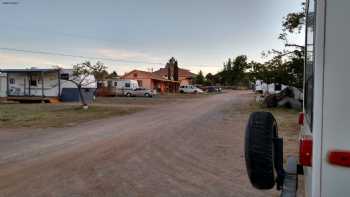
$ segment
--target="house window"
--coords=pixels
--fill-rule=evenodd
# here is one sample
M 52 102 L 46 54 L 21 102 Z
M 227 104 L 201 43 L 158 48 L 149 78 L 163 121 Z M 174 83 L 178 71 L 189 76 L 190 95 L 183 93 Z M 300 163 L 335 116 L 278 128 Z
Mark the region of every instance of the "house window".
M 30 86 L 37 86 L 37 80 L 30 80 Z
M 15 84 L 15 79 L 11 78 L 10 80 L 9 78 L 9 83 L 11 84 Z
M 116 80 L 114 83 L 115 88 L 116 87 L 117 87 L 118 84 Z
M 282 89 L 282 85 L 280 84 L 275 84 L 275 91 L 281 91 Z
M 69 74 L 67 73 L 62 73 L 60 76 L 61 79 L 65 80 L 69 80 Z
M 142 80 L 137 80 L 138 84 L 139 87 L 143 87 Z
M 135 73 L 133 75 L 136 79 L 138 75 L 139 74 Z

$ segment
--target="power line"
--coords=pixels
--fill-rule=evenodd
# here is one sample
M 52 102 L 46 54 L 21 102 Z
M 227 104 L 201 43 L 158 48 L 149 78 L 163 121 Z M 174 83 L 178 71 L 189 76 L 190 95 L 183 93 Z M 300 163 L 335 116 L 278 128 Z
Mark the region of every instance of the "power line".
M 0 48 L 0 50 L 3 50 L 15 52 L 29 53 L 36 54 L 42 54 L 46 55 L 61 56 L 77 58 L 93 59 L 110 61 L 117 62 L 131 63 L 144 64 L 162 65 L 165 63 L 153 62 L 141 61 L 135 60 L 131 60 L 117 59 L 102 57 L 93 57 L 78 55 L 67 54 L 61 53 L 52 52 L 44 51 L 38 51 L 21 49 L 11 48 Z M 47 28 L 46 28 L 39 31 L 31 30 L 29 31 L 34 31 L 40 33 L 44 31 L 61 35 L 61 36 L 65 36 L 83 39 L 87 40 L 102 41 L 108 43 L 112 42 L 109 40 L 103 39 L 88 35 L 74 34 L 62 32 L 60 32 Z M 181 65 L 187 67 L 221 67 L 219 66 L 207 65 L 201 64 L 203 65 Z M 25 29 L 27 27 L 13 24 L 2 24 L 0 25 L 7 26 L 18 28 Z
M 78 58 L 88 59 L 103 60 L 117 62 L 130 63 L 141 64 L 145 64 L 160 65 L 164 63 L 155 62 L 151 62 L 134 60 L 115 59 L 112 58 L 100 57 L 89 56 L 75 55 L 70 54 L 53 52 L 45 51 L 26 50 L 24 49 L 12 48 L 0 47 L 0 50 L 7 51 L 23 53 L 39 54 L 55 56 L 60 56 Z
M 137 64 L 159 65 L 163 65 L 165 63 L 155 62 L 142 61 L 134 60 L 117 59 L 102 57 L 91 56 L 75 55 L 64 53 L 59 53 L 55 52 L 43 51 L 30 50 L 14 48 L 0 47 L 0 50 L 13 52 L 18 53 L 25 53 L 38 54 L 54 56 L 58 56 L 69 57 L 78 58 L 89 59 L 102 60 L 116 62 L 128 63 Z M 188 67 L 217 67 L 219 66 L 205 65 L 183 65 L 181 66 Z

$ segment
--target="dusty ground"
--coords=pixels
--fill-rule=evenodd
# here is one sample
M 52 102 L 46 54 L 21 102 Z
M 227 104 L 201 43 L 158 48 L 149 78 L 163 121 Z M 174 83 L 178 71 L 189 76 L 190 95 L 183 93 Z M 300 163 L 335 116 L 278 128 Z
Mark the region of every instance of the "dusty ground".
M 177 105 L 160 105 L 135 114 L 84 123 L 75 127 L 63 128 L 14 130 L 8 129 L 0 129 L 0 196 L 113 196 L 244 196 L 278 196 L 275 191 L 259 191 L 252 188 L 247 178 L 244 164 L 243 151 L 243 139 L 245 126 L 249 112 L 253 109 L 250 104 L 254 99 L 252 94 L 245 91 L 236 91 L 199 99 L 189 100 Z
M 151 107 L 157 105 L 167 104 L 172 103 L 180 103 L 185 102 L 188 100 L 195 100 L 199 99 L 213 95 L 215 95 L 215 93 L 193 94 L 170 93 L 169 93 L 167 94 L 157 95 L 151 98 L 145 97 L 97 97 L 97 99 L 95 103 L 97 105 L 101 105 L 105 104 L 109 105 L 136 106 L 140 106 L 145 107 L 143 106 Z

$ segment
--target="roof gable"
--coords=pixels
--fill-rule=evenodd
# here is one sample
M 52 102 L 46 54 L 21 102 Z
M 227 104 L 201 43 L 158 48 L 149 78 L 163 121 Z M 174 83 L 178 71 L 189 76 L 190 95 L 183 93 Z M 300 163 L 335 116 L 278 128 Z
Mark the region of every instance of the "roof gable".
M 192 77 L 196 74 L 190 72 L 190 71 L 186 69 L 178 68 L 178 71 L 179 77 Z M 161 68 L 153 73 L 163 76 L 167 76 L 168 74 L 168 69 L 166 68 Z

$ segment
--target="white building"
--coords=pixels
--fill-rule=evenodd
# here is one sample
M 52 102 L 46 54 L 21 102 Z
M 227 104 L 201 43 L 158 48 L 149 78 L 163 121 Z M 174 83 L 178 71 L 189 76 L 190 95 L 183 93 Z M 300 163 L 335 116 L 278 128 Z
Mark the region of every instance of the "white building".
M 71 101 L 76 101 L 80 99 L 78 90 L 77 92 L 77 87 L 72 81 L 68 81 L 73 79 L 72 73 L 73 69 L 65 69 L 55 68 L 47 69 L 32 68 L 28 69 L 4 69 L 0 70 L 1 73 L 0 78 L 0 97 L 7 97 L 8 100 L 48 100 L 54 98 Z M 93 95 L 94 91 L 96 88 L 95 78 L 93 76 L 89 76 L 84 79 L 84 84 L 83 88 L 86 89 L 83 93 L 87 95 L 89 94 Z

